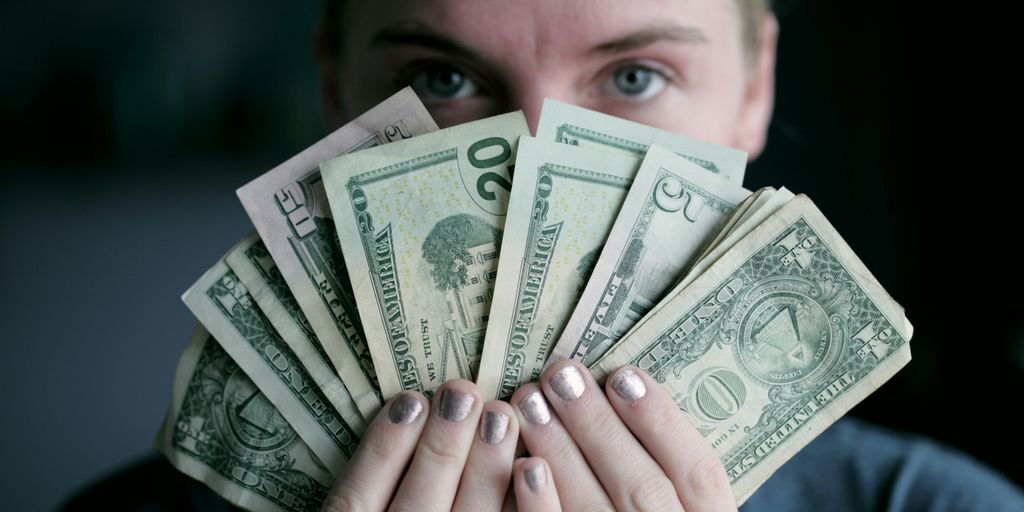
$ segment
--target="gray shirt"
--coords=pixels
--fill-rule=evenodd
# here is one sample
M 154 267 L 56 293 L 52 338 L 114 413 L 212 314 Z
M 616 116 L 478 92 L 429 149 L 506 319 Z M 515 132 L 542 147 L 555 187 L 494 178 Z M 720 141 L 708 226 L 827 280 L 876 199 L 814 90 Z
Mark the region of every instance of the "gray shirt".
M 1006 511 L 1024 512 L 1024 495 L 1019 488 L 1000 475 L 961 452 L 923 437 L 894 431 L 853 418 L 843 418 L 824 431 L 768 479 L 741 508 L 741 512 L 788 511 L 983 511 L 989 512 Z
M 742 512 L 793 511 L 797 512 L 892 511 L 1007 511 L 1024 512 L 1024 493 L 1005 478 L 960 452 L 922 437 L 893 431 L 852 418 L 843 418 L 827 429 L 784 465 L 758 489 L 741 508 Z M 200 483 L 178 472 L 163 458 L 154 457 L 90 487 L 67 504 L 64 510 L 138 510 L 153 511 L 176 510 L 230 511 L 236 509 Z

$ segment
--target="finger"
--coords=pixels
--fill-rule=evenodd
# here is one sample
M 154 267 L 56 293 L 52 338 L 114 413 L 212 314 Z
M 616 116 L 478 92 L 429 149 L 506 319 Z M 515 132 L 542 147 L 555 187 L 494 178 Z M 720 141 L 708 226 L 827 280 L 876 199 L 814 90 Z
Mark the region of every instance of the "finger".
M 511 406 L 507 402 L 495 400 L 484 404 L 479 424 L 459 486 L 453 511 L 497 510 L 501 508 L 510 485 L 512 469 L 519 432 L 518 424 Z
M 543 458 L 536 457 L 519 459 L 515 461 L 514 477 L 514 487 L 518 511 L 541 512 L 558 512 L 562 510 L 559 501 L 559 497 L 553 482 L 552 471 Z
M 396 494 L 391 506 L 391 510 L 451 510 L 465 463 L 473 441 L 482 405 L 482 393 L 474 383 L 462 379 L 447 382 L 437 390 L 432 401 L 430 413 L 408 470 Z
M 617 510 L 632 511 L 637 510 L 682 511 L 682 506 L 671 481 L 624 424 L 610 404 L 603 391 L 584 366 L 573 360 L 562 360 L 550 365 L 541 377 L 541 386 L 562 423 L 570 434 Z
M 612 508 L 612 504 L 577 446 L 556 415 L 549 409 L 543 393 L 536 384 L 526 384 L 513 395 L 512 400 L 519 420 L 521 436 L 525 445 L 531 454 L 542 458 L 548 462 L 562 506 L 567 510 L 607 510 Z
M 326 512 L 381 510 L 387 506 L 394 492 L 401 475 L 413 454 L 418 440 L 426 422 L 427 400 L 420 393 L 404 392 L 392 398 L 376 416 L 367 429 L 356 451 L 345 470 L 332 487 L 322 509 Z
M 723 466 L 716 452 L 694 427 L 666 392 L 644 372 L 632 366 L 624 366 L 615 372 L 606 382 L 607 396 L 621 419 L 663 469 L 674 485 L 684 508 L 690 512 L 698 512 L 710 510 L 736 510 L 735 499 Z

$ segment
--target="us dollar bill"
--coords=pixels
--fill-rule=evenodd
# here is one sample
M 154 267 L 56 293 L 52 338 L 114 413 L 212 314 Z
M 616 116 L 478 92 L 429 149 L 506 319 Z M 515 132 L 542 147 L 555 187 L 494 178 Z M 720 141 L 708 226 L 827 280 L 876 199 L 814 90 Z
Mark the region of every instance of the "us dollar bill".
M 385 399 L 403 390 L 431 391 L 452 378 L 473 379 L 483 343 L 511 184 L 511 169 L 519 136 L 529 134 L 523 113 L 515 112 L 465 124 L 388 145 L 338 157 L 322 164 L 322 174 L 382 392 Z
M 588 283 L 551 355 L 552 360 L 571 358 L 588 365 L 594 362 L 670 291 L 679 280 L 683 271 L 708 241 L 728 220 L 736 207 L 750 193 L 739 185 L 707 172 L 693 162 L 653 143 L 646 155 L 613 226 Z
M 638 366 L 660 382 L 721 458 L 738 503 L 742 503 L 781 465 L 829 425 L 891 377 L 911 359 L 909 343 L 914 329 L 899 306 L 887 293 L 808 198 L 801 194 L 766 219 L 682 290 L 666 299 L 664 306 L 647 316 L 591 369 L 599 380 L 624 363 Z
M 265 246 L 253 231 L 234 247 L 225 258 L 227 265 L 237 276 L 281 338 L 293 352 L 316 385 L 334 408 L 360 430 L 365 426 L 360 419 L 371 420 L 361 416 L 351 395 L 336 372 L 323 348 L 317 341 L 315 335 Z
M 326 353 L 351 394 L 363 416 L 369 418 L 379 409 L 382 399 L 341 251 L 319 170 L 319 162 L 344 154 L 437 130 L 436 125 L 411 89 L 407 87 L 307 149 L 239 189 L 238 196 Z
M 618 151 L 642 157 L 651 143 L 656 143 L 713 173 L 718 174 L 737 184 L 741 184 L 745 173 L 747 153 L 736 149 L 689 138 L 682 135 L 568 104 L 545 98 L 536 134 L 539 139 L 595 149 Z
M 673 289 L 672 294 L 681 290 L 698 277 L 724 254 L 756 228 L 765 220 L 776 213 L 783 207 L 795 198 L 795 194 L 783 187 L 777 190 L 773 188 L 765 189 L 745 212 L 714 241 L 692 264 L 686 271 L 680 281 Z
M 666 305 L 668 298 L 674 296 L 698 277 L 714 262 L 767 218 L 776 212 L 795 197 L 793 193 L 784 187 L 777 190 L 771 187 L 764 187 L 744 201 L 744 209 L 732 215 L 726 225 L 709 245 L 685 268 L 680 279 L 646 315 L 657 315 L 660 309 Z M 588 367 L 592 366 L 605 354 L 615 347 L 637 327 L 635 325 L 618 341 L 612 341 L 610 347 L 604 348 L 601 356 L 589 363 Z
M 347 418 L 334 408 L 294 353 L 281 338 L 237 276 L 222 260 L 209 269 L 181 298 L 197 318 L 302 438 L 333 475 L 339 474 L 353 453 L 365 428 L 365 423 L 361 416 L 349 414 Z
M 243 371 L 201 326 L 196 326 L 176 370 L 169 409 L 154 444 L 178 470 L 205 484 L 234 505 L 257 512 L 311 512 L 320 510 L 334 479 L 327 469 Z
M 733 231 L 736 226 L 742 219 L 746 219 L 750 211 L 758 207 L 754 205 L 760 205 L 766 194 L 775 192 L 775 189 L 771 187 L 764 187 L 753 192 L 736 207 L 733 213 L 729 218 L 726 223 L 712 239 L 702 250 L 700 254 L 695 261 L 699 261 L 702 258 L 710 251 L 715 248 L 722 239 Z
M 537 378 L 587 282 L 640 163 L 639 157 L 627 154 L 603 153 L 523 136 L 516 162 L 516 172 L 499 261 L 497 280 L 477 383 L 486 398 L 506 398 L 522 384 Z

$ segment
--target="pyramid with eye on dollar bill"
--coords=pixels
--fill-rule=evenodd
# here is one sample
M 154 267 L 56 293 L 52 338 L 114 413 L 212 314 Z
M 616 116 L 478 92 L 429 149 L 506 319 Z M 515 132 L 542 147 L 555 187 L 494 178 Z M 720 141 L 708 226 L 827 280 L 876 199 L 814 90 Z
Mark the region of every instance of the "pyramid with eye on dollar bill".
M 251 510 L 317 510 L 383 401 L 406 389 L 430 393 L 448 379 L 474 379 L 488 398 L 508 398 L 520 385 L 537 379 L 547 362 L 565 358 L 579 359 L 600 381 L 621 364 L 637 365 L 659 382 L 718 452 L 740 505 L 791 456 L 909 362 L 912 328 L 901 307 L 885 291 L 809 198 L 781 188 L 743 189 L 746 153 L 549 100 L 545 102 L 536 136 L 531 136 L 521 111 L 440 130 L 408 87 L 302 152 L 238 189 L 238 198 L 255 226 L 184 293 L 183 300 L 199 321 L 178 365 L 168 414 L 154 444 L 179 470 L 207 484 L 230 502 Z

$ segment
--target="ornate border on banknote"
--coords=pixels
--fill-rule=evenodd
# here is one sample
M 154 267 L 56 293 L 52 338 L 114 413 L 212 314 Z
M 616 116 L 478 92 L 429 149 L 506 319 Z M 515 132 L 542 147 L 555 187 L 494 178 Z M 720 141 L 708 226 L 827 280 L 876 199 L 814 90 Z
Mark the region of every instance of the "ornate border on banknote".
M 579 145 L 573 139 L 565 136 L 587 140 L 599 144 L 614 147 L 641 156 L 645 155 L 649 145 L 610 135 L 573 124 L 563 123 L 556 128 L 556 140 L 570 145 Z M 722 173 L 717 165 L 712 161 L 687 155 L 679 155 L 714 173 Z

